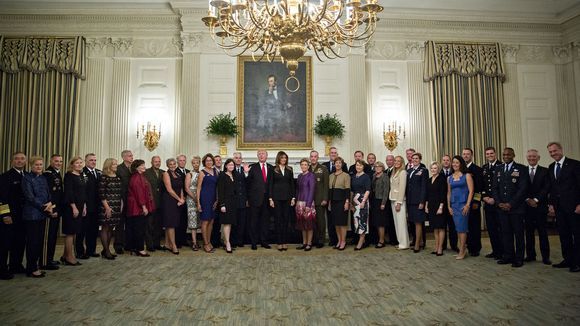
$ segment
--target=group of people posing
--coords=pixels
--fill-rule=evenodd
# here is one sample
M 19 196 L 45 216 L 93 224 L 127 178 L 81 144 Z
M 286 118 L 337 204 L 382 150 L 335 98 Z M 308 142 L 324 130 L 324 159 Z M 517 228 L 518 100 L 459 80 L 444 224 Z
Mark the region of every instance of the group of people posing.
M 17 273 L 25 273 L 31 277 L 45 277 L 45 270 L 59 269 L 59 265 L 79 266 L 79 260 L 100 257 L 111 260 L 125 252 L 141 257 L 148 257 L 151 251 L 162 250 L 177 255 L 183 246 L 212 253 L 221 245 L 228 254 L 249 243 L 254 251 L 260 246 L 269 249 L 274 233 L 278 251 L 286 251 L 296 229 L 302 232 L 302 245 L 296 248 L 307 251 L 324 247 L 328 233 L 328 245 L 340 252 L 346 248 L 349 228 L 355 251 L 373 244 L 378 249 L 392 244 L 401 250 L 410 249 L 416 254 L 425 248 L 426 220 L 434 233 L 435 243 L 432 254 L 442 256 L 448 244 L 459 261 L 468 255 L 479 256 L 481 249 L 481 214 L 482 206 L 493 252 L 485 256 L 518 268 L 526 261 L 536 260 L 535 231 L 539 234 L 542 262 L 551 265 L 546 223 L 548 213 L 556 216 L 564 260 L 552 266 L 580 272 L 580 163 L 563 155 L 562 145 L 554 142 L 546 147 L 554 162 L 547 168 L 538 165 L 540 155 L 536 149 L 527 151 L 527 166 L 514 162 L 514 149 L 504 148 L 501 163 L 493 146 L 485 149 L 486 164 L 480 167 L 473 163 L 473 150 L 467 147 L 457 156 L 446 155 L 427 167 L 422 162 L 422 155 L 411 149 L 406 150 L 406 157 L 387 155 L 384 163 L 377 161 L 375 154 L 354 153 L 354 163 L 349 167 L 334 147 L 330 149 L 329 161 L 320 164 L 318 151 L 311 151 L 309 158 L 300 159 L 298 172 L 289 167 L 288 155 L 283 151 L 278 152 L 273 165 L 269 163 L 267 150 L 257 150 L 257 163 L 247 165 L 239 152 L 222 162 L 222 157 L 209 154 L 191 157 L 191 170 L 186 168 L 187 158 L 183 155 L 165 160 L 167 171 L 161 170 L 161 157 L 153 156 L 149 169 L 127 149 L 121 153 L 122 163 L 110 157 L 104 161 L 102 170 L 96 169 L 97 157 L 93 154 L 72 158 L 62 179 L 63 158 L 52 154 L 47 169 L 42 157 L 32 157 L 29 161 L 29 172 L 25 172 L 27 158 L 21 151 L 12 155 L 12 168 L 1 176 L 0 209 L 0 279 L 11 279 Z M 58 262 L 53 259 L 61 222 L 65 240 L 64 251 Z M 99 236 L 104 250 L 97 254 L 96 243 Z M 199 228 L 203 244 L 197 244 Z M 26 269 L 22 264 L 26 250 Z M 272 215 L 275 228 L 271 230 Z

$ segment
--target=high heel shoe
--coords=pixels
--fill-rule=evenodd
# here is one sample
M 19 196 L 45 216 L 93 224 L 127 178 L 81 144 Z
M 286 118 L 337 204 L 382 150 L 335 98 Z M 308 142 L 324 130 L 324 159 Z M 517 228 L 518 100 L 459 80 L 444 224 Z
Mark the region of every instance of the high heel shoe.
M 212 253 L 215 251 L 207 244 L 205 244 L 203 248 L 206 253 Z
M 115 260 L 115 258 L 112 254 L 108 253 L 110 254 L 105 253 L 104 249 L 102 252 L 101 250 L 101 258 L 109 260 Z
M 64 259 L 64 265 L 69 266 L 78 266 L 82 265 L 81 263 L 77 261 L 76 263 L 69 262 L 68 260 Z
M 354 251 L 358 251 L 362 250 L 362 247 L 358 247 L 358 246 L 354 248 Z
M 375 246 L 375 248 L 379 249 L 385 247 L 385 246 L 384 242 L 378 242 Z
M 146 252 L 144 253 L 143 253 L 139 251 L 131 251 L 131 256 L 136 255 L 134 256 L 143 257 L 150 257 L 150 254 Z
M 306 248 L 305 246 L 304 251 L 311 251 L 312 250 L 312 246 L 309 244 L 310 245 L 306 245 Z

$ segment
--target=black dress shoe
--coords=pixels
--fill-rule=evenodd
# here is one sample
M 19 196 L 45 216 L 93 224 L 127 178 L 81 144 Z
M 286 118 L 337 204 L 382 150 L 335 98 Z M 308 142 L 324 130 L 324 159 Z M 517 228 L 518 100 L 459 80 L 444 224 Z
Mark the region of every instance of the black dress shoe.
M 491 253 L 490 253 L 486 255 L 485 254 L 485 258 L 495 258 L 496 256 L 497 255 L 493 252 Z
M 124 249 L 122 248 L 114 248 L 115 253 L 119 255 L 125 254 L 124 253 Z
M 435 251 L 434 251 L 429 254 L 435 255 L 438 253 Z
M 324 244 L 322 243 L 318 243 L 314 246 L 319 249 L 324 247 Z
M 81 263 L 77 261 L 76 263 L 72 263 L 65 259 L 64 264 L 64 265 L 69 266 L 79 266 L 83 265 Z
M 261 244 L 261 248 L 262 247 L 266 249 L 271 249 L 271 246 L 268 244 Z
M 511 266 L 515 268 L 518 268 L 523 266 L 523 262 L 520 261 L 512 263 L 512 265 Z
M 257 245 L 251 245 L 251 250 L 257 250 Z
M 513 263 L 509 260 L 503 259 L 501 259 L 497 261 L 497 264 L 504 265 Z
M 544 259 L 542 260 L 543 264 L 548 265 L 552 265 L 552 261 L 549 259 Z
M 77 255 L 76 258 L 79 259 L 86 260 L 90 258 L 90 256 L 85 254 L 81 255 Z
M 26 272 L 26 268 L 25 270 L 24 266 L 20 265 L 21 266 L 11 267 L 9 269 L 9 273 L 14 274 L 25 274 Z
M 56 266 L 60 265 L 60 262 L 58 261 L 51 260 L 53 261 L 49 261 L 48 264 L 51 265 Z
M 441 253 L 436 253 L 436 256 L 442 256 L 445 254 Z
M 244 246 L 244 244 L 237 244 L 236 247 L 241 248 L 245 247 Z
M 0 275 L 0 280 L 9 280 L 14 278 L 14 274 L 11 273 L 7 271 L 3 272 L 1 272 Z
M 524 262 L 531 262 L 536 261 L 536 257 L 526 257 L 524 260 Z
M 44 266 L 41 266 L 40 269 L 43 270 L 58 270 L 59 268 L 59 266 L 53 265 L 48 265 Z
M 475 257 L 477 257 L 481 254 L 478 252 L 472 252 L 474 253 L 470 253 L 470 256 Z
M 573 266 L 575 267 L 570 267 L 570 272 L 575 272 L 573 273 L 580 272 L 580 266 Z
M 563 261 L 557 264 L 553 264 L 552 267 L 557 268 L 568 268 L 570 267 L 568 263 L 565 261 Z
M 147 250 L 149 252 L 154 252 L 157 250 L 153 247 L 148 247 Z
M 296 247 L 296 250 L 304 250 L 306 247 L 306 245 L 304 244 L 298 247 Z
M 100 255 L 96 253 L 93 253 L 89 256 L 95 258 L 101 257 L 100 256 Z

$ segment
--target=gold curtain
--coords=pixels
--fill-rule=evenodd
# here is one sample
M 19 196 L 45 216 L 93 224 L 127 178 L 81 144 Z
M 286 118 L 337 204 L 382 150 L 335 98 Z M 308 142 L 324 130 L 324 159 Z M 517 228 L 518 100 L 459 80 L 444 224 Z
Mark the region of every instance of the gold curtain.
M 505 146 L 505 116 L 503 86 L 505 77 L 501 55 L 501 48 L 498 43 L 488 44 L 460 43 L 443 43 L 428 41 L 425 48 L 425 62 L 424 81 L 430 83 L 430 94 L 433 113 L 432 126 L 433 133 L 432 138 L 435 143 L 436 157 L 440 158 L 444 154 L 456 155 L 461 153 L 462 148 L 469 147 L 474 148 L 474 161 L 481 165 L 485 162 L 484 148 L 488 146 L 495 146 L 498 151 Z
M 28 156 L 37 155 L 47 158 L 54 153 L 62 154 L 65 160 L 73 156 L 75 148 L 77 118 L 79 106 L 80 80 L 85 79 L 85 39 L 81 37 L 69 38 L 11 38 L 0 36 L 0 116 L 1 120 L 0 141 L 3 145 L 0 154 L 0 162 L 4 168 L 9 167 L 11 152 L 24 151 Z

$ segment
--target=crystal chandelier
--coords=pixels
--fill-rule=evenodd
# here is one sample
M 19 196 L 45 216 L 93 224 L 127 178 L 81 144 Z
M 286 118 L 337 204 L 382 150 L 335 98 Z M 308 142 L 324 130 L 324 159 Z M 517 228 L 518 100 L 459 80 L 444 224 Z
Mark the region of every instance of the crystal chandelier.
M 278 56 L 289 70 L 290 78 L 296 79 L 295 72 L 298 67 L 298 60 L 309 50 L 315 54 L 319 60 L 330 59 L 347 56 L 343 48 L 362 47 L 369 41 L 376 28 L 377 14 L 384 9 L 374 0 L 209 0 L 208 14 L 202 20 L 209 29 L 212 37 L 218 46 L 225 50 L 228 55 L 237 56 L 250 53 L 256 62 L 264 59 L 273 62 Z

